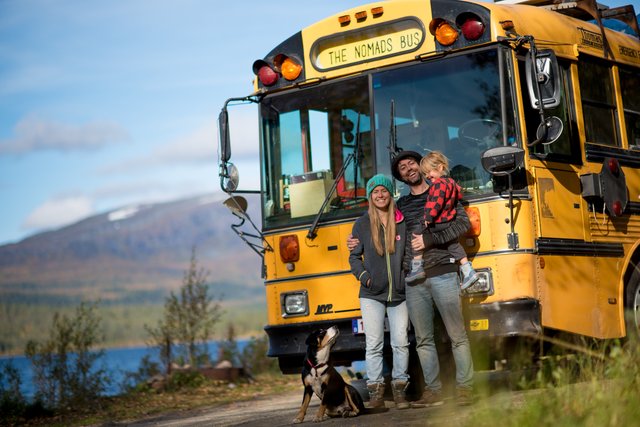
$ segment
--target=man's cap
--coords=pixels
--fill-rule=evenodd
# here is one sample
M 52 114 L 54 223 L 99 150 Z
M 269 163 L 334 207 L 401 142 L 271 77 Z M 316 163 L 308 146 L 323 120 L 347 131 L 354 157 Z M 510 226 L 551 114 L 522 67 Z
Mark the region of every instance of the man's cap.
M 401 177 L 398 170 L 398 166 L 399 162 L 405 159 L 410 158 L 414 159 L 419 165 L 422 158 L 420 154 L 414 151 L 401 151 L 393 158 L 391 167 L 392 173 L 395 179 L 402 181 Z

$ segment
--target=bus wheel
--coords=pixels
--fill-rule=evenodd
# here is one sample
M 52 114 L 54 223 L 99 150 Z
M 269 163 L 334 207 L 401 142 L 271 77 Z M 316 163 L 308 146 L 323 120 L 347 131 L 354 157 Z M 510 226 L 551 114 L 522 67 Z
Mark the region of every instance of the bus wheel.
M 638 341 L 640 338 L 640 270 L 636 269 L 632 275 L 630 280 L 627 285 L 625 295 L 625 319 L 628 338 Z

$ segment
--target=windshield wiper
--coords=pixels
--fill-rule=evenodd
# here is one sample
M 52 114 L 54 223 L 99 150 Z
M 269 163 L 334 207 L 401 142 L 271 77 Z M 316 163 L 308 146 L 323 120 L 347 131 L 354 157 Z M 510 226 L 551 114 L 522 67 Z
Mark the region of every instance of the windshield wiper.
M 354 147 L 354 152 L 350 153 L 345 160 L 341 168 L 338 172 L 331 188 L 327 194 L 307 234 L 306 238 L 313 241 L 317 236 L 317 232 L 318 224 L 326 207 L 335 191 L 340 180 L 344 175 L 350 163 L 355 160 L 354 165 L 354 200 L 357 200 L 357 191 L 358 187 L 357 172 L 361 159 L 362 154 L 360 148 L 360 112 L 358 115 L 356 129 L 356 137 Z

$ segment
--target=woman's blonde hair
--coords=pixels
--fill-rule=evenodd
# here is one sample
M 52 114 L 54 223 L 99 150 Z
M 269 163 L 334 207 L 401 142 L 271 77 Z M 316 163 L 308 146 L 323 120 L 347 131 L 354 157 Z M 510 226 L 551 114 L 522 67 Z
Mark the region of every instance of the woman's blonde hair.
M 372 202 L 372 198 L 370 195 L 369 200 L 369 206 L 368 210 L 370 222 L 373 245 L 378 255 L 383 256 L 386 248 L 387 253 L 392 254 L 395 252 L 396 235 L 396 227 L 395 216 L 396 206 L 393 197 L 390 197 L 390 203 L 387 212 L 381 212 L 382 214 L 387 216 L 387 226 L 384 227 L 379 215 L 377 209 Z M 379 229 L 383 226 L 384 234 L 384 242 L 381 241 Z
M 422 174 L 426 176 L 429 172 L 433 170 L 437 170 L 440 165 L 444 165 L 443 175 L 449 175 L 449 163 L 447 158 L 442 152 L 438 151 L 431 151 L 421 159 L 420 164 L 420 169 Z

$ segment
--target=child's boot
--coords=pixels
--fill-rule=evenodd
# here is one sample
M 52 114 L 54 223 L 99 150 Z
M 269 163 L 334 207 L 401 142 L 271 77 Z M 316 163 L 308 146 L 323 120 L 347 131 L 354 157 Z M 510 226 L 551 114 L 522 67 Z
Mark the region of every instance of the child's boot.
M 423 259 L 415 259 L 411 261 L 411 270 L 407 275 L 405 279 L 406 283 L 410 284 L 422 280 L 426 278 L 423 266 Z
M 471 261 L 461 265 L 460 269 L 462 273 L 461 290 L 465 290 L 474 284 L 479 278 L 478 274 L 472 266 Z

